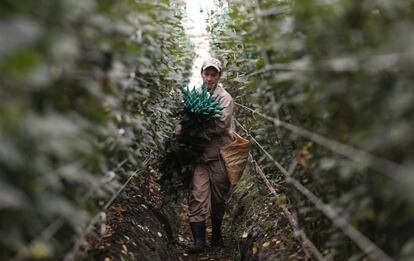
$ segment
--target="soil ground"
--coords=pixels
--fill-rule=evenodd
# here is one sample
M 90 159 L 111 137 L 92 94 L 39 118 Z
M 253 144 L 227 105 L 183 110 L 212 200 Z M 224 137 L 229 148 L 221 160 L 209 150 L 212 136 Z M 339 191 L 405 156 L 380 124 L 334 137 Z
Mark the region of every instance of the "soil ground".
M 169 243 L 171 239 L 171 231 L 167 219 L 160 211 L 159 187 L 153 175 L 149 173 L 141 173 L 130 182 L 121 194 L 108 209 L 105 227 L 99 234 L 90 234 L 88 240 L 91 247 L 88 251 L 89 259 L 106 261 L 117 260 L 174 260 L 175 256 Z
M 233 192 L 229 200 L 223 225 L 224 247 L 210 247 L 211 228 L 210 219 L 207 223 L 206 252 L 199 254 L 188 254 L 187 247 L 192 246 L 193 241 L 187 215 L 187 204 L 185 198 L 178 204 L 161 206 L 160 192 L 156 177 L 153 173 L 144 173 L 133 179 L 108 210 L 107 214 L 105 229 L 99 233 L 89 236 L 88 241 L 91 246 L 87 252 L 89 259 L 105 261 L 120 260 L 177 260 L 181 261 L 194 260 L 215 260 L 219 261 L 240 260 L 312 260 L 308 254 L 303 252 L 302 247 L 296 239 L 287 219 L 278 205 L 277 198 L 271 197 L 265 186 L 258 176 L 248 167 L 237 187 Z
M 176 230 L 179 238 L 173 238 L 172 231 L 166 216 L 161 213 L 160 208 L 159 186 L 156 182 L 155 178 L 149 173 L 144 173 L 133 179 L 123 192 L 115 201 L 106 213 L 107 217 L 104 231 L 99 234 L 95 233 L 88 236 L 88 241 L 90 246 L 87 252 L 88 259 L 105 261 L 122 260 L 214 260 L 226 261 L 232 260 L 231 256 L 230 243 L 228 237 L 224 236 L 224 247 L 209 247 L 209 239 L 211 235 L 211 225 L 209 221 L 207 224 L 207 247 L 205 253 L 197 254 L 187 254 L 187 247 L 192 245 L 193 241 L 187 215 L 187 206 L 185 198 L 181 203 L 181 210 L 179 216 L 179 228 Z M 226 222 L 224 220 L 223 231 L 225 231 Z

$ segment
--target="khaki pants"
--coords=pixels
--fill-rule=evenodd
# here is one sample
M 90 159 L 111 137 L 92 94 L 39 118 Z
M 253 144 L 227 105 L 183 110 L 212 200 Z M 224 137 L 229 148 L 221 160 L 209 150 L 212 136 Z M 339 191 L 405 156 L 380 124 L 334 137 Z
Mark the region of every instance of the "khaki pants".
M 222 219 L 225 211 L 225 205 L 230 187 L 230 185 L 223 160 L 221 159 L 204 162 L 199 162 L 194 165 L 194 173 L 192 181 L 192 190 L 189 199 L 189 222 L 195 222 L 206 221 L 209 216 L 216 219 Z

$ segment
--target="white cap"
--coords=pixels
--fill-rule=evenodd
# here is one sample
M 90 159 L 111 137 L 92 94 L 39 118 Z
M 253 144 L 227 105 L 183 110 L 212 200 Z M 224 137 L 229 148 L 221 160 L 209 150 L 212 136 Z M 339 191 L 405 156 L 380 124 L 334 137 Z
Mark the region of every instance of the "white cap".
M 203 71 L 209 67 L 213 67 L 219 71 L 217 72 L 221 72 L 222 71 L 222 67 L 221 62 L 217 59 L 213 58 L 209 58 L 205 60 L 204 61 L 202 65 L 202 71 Z

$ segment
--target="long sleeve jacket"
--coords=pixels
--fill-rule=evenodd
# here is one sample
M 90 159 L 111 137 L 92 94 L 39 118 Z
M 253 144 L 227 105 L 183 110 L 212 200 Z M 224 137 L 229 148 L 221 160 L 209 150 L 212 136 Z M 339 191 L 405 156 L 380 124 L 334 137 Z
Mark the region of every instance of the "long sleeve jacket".
M 206 162 L 212 160 L 218 160 L 220 157 L 220 149 L 233 141 L 233 133 L 235 129 L 234 122 L 233 114 L 234 110 L 234 103 L 233 99 L 229 93 L 223 88 L 222 84 L 218 84 L 218 85 L 213 94 L 213 97 L 220 95 L 219 96 L 223 97 L 220 103 L 220 107 L 225 107 L 221 119 L 217 120 L 215 125 L 207 129 L 206 132 L 213 138 L 205 148 L 200 159 Z M 201 91 L 201 88 L 198 88 L 198 91 Z

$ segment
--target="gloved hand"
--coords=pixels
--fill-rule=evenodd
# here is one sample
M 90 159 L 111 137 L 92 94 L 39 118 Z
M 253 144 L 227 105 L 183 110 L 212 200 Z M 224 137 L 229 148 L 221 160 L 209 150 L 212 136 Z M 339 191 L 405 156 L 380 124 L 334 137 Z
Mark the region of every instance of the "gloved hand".
M 178 135 L 181 133 L 182 129 L 182 125 L 181 124 L 177 124 L 175 127 L 175 134 Z
M 169 149 L 173 152 L 178 152 L 180 150 L 180 146 L 178 142 L 174 141 L 176 142 L 171 142 L 170 145 Z

